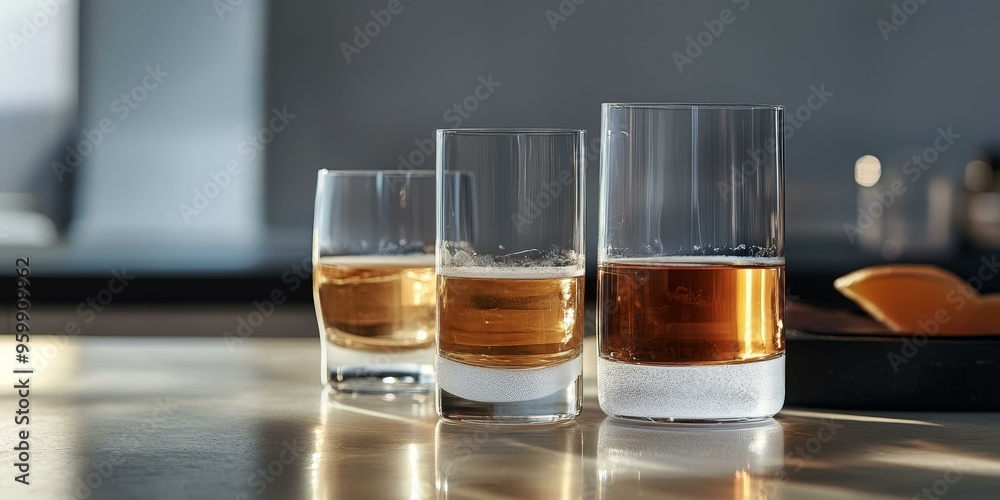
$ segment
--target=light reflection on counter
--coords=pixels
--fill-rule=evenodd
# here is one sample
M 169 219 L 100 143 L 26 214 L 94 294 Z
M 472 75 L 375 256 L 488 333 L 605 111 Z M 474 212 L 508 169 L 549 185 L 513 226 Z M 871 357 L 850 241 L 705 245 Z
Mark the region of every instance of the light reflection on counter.
M 121 453 L 110 453 L 91 445 L 86 441 L 87 429 L 80 429 L 101 420 L 101 413 L 85 407 L 82 411 L 67 404 L 64 399 L 79 398 L 84 399 L 92 394 L 87 388 L 73 387 L 83 364 L 84 350 L 67 335 L 30 334 L 26 342 L 30 363 L 26 365 L 15 362 L 16 335 L 0 335 L 0 371 L 5 375 L 5 389 L 0 391 L 0 404 L 4 409 L 4 416 L 0 423 L 5 463 L 0 499 L 17 490 L 17 498 L 85 498 L 99 491 L 111 471 L 124 460 Z M 134 449 L 136 427 L 129 427 L 115 435 L 115 444 L 127 445 Z M 26 369 L 34 370 L 24 374 L 13 372 Z M 22 440 L 20 432 L 27 432 L 28 439 Z M 28 483 L 14 482 L 17 476 Z M 21 389 L 19 385 L 26 382 L 29 388 Z M 22 454 L 28 458 L 27 463 L 20 459 Z
M 403 498 L 413 500 L 431 499 L 437 496 L 434 481 L 431 444 L 433 440 L 435 415 L 433 397 L 426 395 L 354 395 L 338 393 L 326 388 L 322 391 L 320 423 L 316 427 L 310 466 L 312 498 Z M 373 436 L 370 429 L 375 422 L 385 430 Z M 379 453 L 357 453 L 366 450 Z
M 455 424 L 442 421 L 437 424 L 435 435 L 435 481 L 440 499 L 477 497 L 566 499 L 593 498 L 592 492 L 585 492 L 583 483 L 582 432 L 576 423 L 558 425 L 512 426 Z
M 735 500 L 774 498 L 780 489 L 776 476 L 783 463 L 783 427 L 772 418 L 760 423 L 709 426 L 675 425 L 667 426 L 632 423 L 606 419 L 600 426 L 598 435 L 597 466 L 599 498 L 608 499 L 668 494 L 696 498 L 711 490 L 711 498 L 731 498 Z

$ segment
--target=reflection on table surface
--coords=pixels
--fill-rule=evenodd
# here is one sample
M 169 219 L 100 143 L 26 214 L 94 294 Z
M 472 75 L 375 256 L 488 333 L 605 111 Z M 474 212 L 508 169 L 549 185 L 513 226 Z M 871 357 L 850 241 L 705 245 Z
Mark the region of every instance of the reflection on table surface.
M 320 388 L 317 341 L 248 339 L 234 346 L 219 339 L 55 339 L 35 334 L 31 346 L 51 354 L 31 378 L 31 486 L 13 483 L 12 467 L 3 476 L 0 498 L 203 498 L 207 499 L 436 498 L 736 498 L 934 498 L 995 498 L 1000 488 L 1000 414 L 831 412 L 788 408 L 771 421 L 735 426 L 649 426 L 606 419 L 594 397 L 593 363 L 585 364 L 585 410 L 576 422 L 555 426 L 499 427 L 448 424 L 436 419 L 433 396 L 355 396 L 331 394 Z M 2 443 L 9 443 L 18 428 L 10 418 L 0 420 Z M 18 403 L 10 390 L 0 391 L 0 404 L 9 409 Z M 10 337 L 1 338 L 0 352 L 12 352 Z M 1 356 L 0 372 L 11 373 L 10 361 Z
M 774 480 L 781 468 L 783 456 L 783 427 L 774 419 L 748 424 L 653 426 L 610 419 L 603 421 L 598 429 L 597 472 L 602 498 L 618 498 L 669 491 L 680 496 L 744 499 L 774 496 L 778 490 Z

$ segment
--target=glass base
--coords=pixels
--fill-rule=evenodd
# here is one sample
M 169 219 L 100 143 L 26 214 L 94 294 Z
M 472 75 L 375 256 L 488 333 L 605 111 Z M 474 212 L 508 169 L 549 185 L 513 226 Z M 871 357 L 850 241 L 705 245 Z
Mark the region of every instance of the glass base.
M 325 359 L 329 386 L 333 391 L 360 394 L 425 394 L 433 391 L 435 380 L 433 361 L 436 352 L 433 346 L 416 350 L 408 350 L 388 346 L 381 351 L 363 351 L 345 348 L 325 339 Z
M 664 423 L 714 423 L 749 422 L 766 419 L 778 413 L 783 406 L 785 390 L 785 360 L 783 354 L 775 358 L 741 364 L 667 366 L 659 365 L 643 365 L 615 362 L 602 358 L 598 358 L 598 398 L 602 410 L 610 416 L 625 420 Z
M 559 422 L 575 418 L 582 410 L 582 388 L 581 384 L 582 356 L 551 367 L 522 369 L 477 367 L 460 363 L 438 356 L 437 361 L 438 388 L 437 395 L 437 407 L 439 416 L 446 420 L 477 423 L 516 424 L 530 424 Z

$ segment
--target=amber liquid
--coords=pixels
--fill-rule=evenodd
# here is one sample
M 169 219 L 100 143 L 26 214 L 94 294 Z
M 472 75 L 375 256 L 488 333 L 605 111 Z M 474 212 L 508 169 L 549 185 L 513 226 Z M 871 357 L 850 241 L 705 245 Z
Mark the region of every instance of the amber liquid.
M 652 262 L 645 260 L 625 260 L 601 263 L 598 269 L 598 328 L 600 355 L 606 359 L 628 363 L 673 365 L 678 364 L 718 364 L 757 361 L 777 356 L 784 351 L 783 311 L 784 291 L 784 266 L 739 259 L 724 263 L 692 263 L 685 261 Z
M 355 349 L 382 350 L 386 347 L 397 349 L 417 349 L 429 347 L 434 343 L 435 319 L 435 301 L 433 255 L 392 257 L 324 257 L 314 266 L 313 287 L 318 314 L 328 339 L 338 345 Z
M 532 275 L 529 269 L 522 273 L 514 273 L 511 278 L 438 276 L 439 353 L 448 359 L 476 366 L 526 368 L 549 366 L 571 360 L 581 354 L 584 328 L 584 276 L 524 278 Z

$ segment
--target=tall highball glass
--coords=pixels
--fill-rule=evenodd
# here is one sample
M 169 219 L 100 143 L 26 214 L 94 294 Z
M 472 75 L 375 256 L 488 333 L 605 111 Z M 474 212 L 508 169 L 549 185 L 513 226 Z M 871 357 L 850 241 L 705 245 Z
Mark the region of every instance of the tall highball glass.
M 617 418 L 659 421 L 747 421 L 770 417 L 781 409 L 784 398 L 784 235 L 782 110 L 781 106 L 647 103 L 623 104 L 603 104 L 598 263 L 598 372 L 599 402 L 605 413 Z

